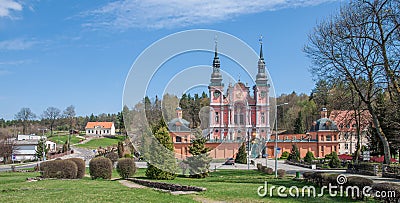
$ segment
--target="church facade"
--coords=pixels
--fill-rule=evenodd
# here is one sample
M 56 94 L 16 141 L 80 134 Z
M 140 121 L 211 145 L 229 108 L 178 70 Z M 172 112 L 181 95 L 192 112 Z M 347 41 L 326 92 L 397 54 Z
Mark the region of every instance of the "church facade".
M 217 50 L 217 43 L 215 46 L 215 52 L 213 62 L 212 72 L 209 87 L 208 85 L 210 100 L 210 108 L 208 136 L 208 140 L 212 142 L 218 142 L 222 141 L 231 142 L 243 142 L 250 138 L 268 139 L 271 131 L 269 116 L 270 111 L 269 100 L 269 93 L 270 85 L 267 78 L 265 62 L 263 56 L 262 43 L 260 43 L 260 53 L 258 63 L 258 72 L 256 76 L 255 85 L 251 88 L 247 86 L 239 80 L 235 85 L 229 85 L 225 94 L 223 80 L 220 68 L 220 62 Z

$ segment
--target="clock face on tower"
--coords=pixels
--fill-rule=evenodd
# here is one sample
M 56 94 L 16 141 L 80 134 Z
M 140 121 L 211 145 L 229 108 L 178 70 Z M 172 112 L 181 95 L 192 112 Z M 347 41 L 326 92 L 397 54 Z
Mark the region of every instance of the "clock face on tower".
M 214 94 L 214 98 L 218 98 L 220 96 L 220 92 L 219 91 L 215 91 Z
M 265 98 L 266 94 L 266 92 L 265 91 L 261 91 L 260 96 L 261 98 Z

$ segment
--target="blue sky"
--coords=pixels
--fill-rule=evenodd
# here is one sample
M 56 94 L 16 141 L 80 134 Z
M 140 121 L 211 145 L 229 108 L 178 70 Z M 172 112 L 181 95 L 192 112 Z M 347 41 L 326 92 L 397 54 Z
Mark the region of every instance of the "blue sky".
M 307 42 L 307 36 L 318 22 L 338 11 L 342 1 L 326 0 L 260 0 L 246 1 L 240 0 L 200 1 L 190 0 L 186 1 L 174 0 L 169 1 L 159 0 L 107 1 L 103 0 L 93 1 L 67 0 L 0 0 L 0 118 L 13 119 L 15 114 L 23 107 L 29 107 L 39 116 L 46 107 L 53 106 L 62 109 L 74 104 L 78 115 L 84 115 L 104 113 L 116 113 L 122 109 L 122 97 L 125 79 L 133 63 L 143 50 L 158 40 L 173 33 L 190 29 L 210 29 L 222 31 L 240 38 L 258 52 L 259 46 L 258 37 L 263 34 L 264 57 L 278 95 L 295 91 L 309 94 L 314 85 L 309 69 L 310 61 L 301 50 Z M 195 58 L 189 54 L 184 60 L 211 65 L 213 54 L 209 53 L 209 58 L 204 54 Z M 225 66 L 222 59 L 221 66 Z

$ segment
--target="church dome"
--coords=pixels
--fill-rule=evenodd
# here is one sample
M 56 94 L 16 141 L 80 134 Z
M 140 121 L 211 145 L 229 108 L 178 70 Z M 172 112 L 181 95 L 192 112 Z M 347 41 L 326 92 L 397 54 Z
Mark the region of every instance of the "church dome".
M 327 118 L 322 118 L 314 122 L 310 130 L 311 132 L 322 131 L 330 130 L 331 131 L 338 131 L 337 124 L 336 126 L 335 122 Z

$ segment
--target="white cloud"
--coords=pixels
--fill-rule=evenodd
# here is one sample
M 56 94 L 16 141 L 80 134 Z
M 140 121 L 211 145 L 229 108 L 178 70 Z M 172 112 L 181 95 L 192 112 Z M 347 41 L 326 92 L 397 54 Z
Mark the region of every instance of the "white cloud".
M 11 17 L 11 12 L 16 11 L 22 11 L 23 8 L 21 4 L 14 0 L 0 0 L 0 17 Z
M 125 1 L 119 0 L 107 4 L 97 9 L 80 14 L 89 20 L 83 25 L 92 28 L 101 28 L 120 29 L 122 30 L 132 28 L 148 28 L 155 29 L 177 27 L 183 27 L 191 25 L 206 24 L 232 19 L 237 16 L 246 14 L 257 13 L 292 7 L 300 7 L 311 6 L 335 0 L 253 0 L 249 1 L 245 0 L 220 0 L 218 1 L 212 0 L 139 0 Z
M 14 40 L 10 40 L 0 41 L 0 51 L 5 50 L 25 50 L 30 48 L 35 45 L 39 43 L 39 42 L 34 40 L 18 39 L 12 39 Z

